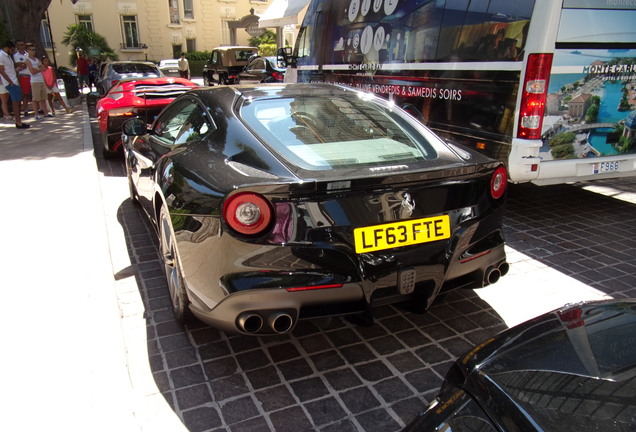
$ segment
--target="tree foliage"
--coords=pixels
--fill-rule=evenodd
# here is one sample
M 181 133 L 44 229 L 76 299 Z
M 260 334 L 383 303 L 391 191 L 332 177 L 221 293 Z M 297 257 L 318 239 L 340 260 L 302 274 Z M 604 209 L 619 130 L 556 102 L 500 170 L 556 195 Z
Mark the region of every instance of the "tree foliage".
M 109 46 L 105 38 L 97 33 L 90 31 L 86 26 L 79 24 L 73 24 L 68 26 L 61 43 L 67 46 L 72 46 L 75 53 L 80 50 L 88 55 L 101 61 L 108 59 L 117 59 L 117 55 Z M 77 57 L 75 54 L 72 54 L 70 60 L 71 64 L 75 65 Z M 91 49 L 95 49 L 99 50 L 99 55 L 89 55 Z
M 23 40 L 34 44 L 39 53 L 45 52 L 44 51 L 40 35 L 40 24 L 44 15 L 52 0 L 20 0 L 6 2 L 5 7 L 1 8 L 0 14 L 7 14 L 1 16 L 7 25 L 10 36 L 15 40 Z M 69 2 L 72 0 L 64 0 Z
M 567 132 L 554 136 L 549 142 L 550 147 L 552 148 L 563 145 L 573 143 L 576 138 L 575 134 L 571 132 Z
M 573 144 L 566 144 L 555 146 L 551 149 L 552 156 L 556 159 L 567 159 L 574 158 L 574 149 Z
M 276 35 L 272 30 L 266 29 L 260 36 L 256 37 L 251 37 L 248 42 L 249 46 L 258 47 L 263 44 L 276 44 Z

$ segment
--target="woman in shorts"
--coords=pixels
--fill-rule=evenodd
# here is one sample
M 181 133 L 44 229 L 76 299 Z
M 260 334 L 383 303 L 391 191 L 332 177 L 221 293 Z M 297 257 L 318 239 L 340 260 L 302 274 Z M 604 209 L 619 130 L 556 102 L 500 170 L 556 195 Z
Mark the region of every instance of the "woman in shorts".
M 42 72 L 43 77 L 48 90 L 48 103 L 50 107 L 52 115 L 55 115 L 55 110 L 53 100 L 55 98 L 66 111 L 68 113 L 72 112 L 70 108 L 66 104 L 63 99 L 57 86 L 54 68 L 50 65 L 50 61 L 47 56 L 42 56 L 42 64 L 45 68 Z

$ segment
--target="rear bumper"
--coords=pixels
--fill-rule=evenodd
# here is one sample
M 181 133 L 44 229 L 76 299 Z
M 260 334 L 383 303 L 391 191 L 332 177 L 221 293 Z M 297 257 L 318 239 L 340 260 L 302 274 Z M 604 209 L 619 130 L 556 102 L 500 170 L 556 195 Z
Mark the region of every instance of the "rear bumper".
M 465 254 L 453 258 L 453 262 L 445 270 L 443 265 L 423 265 L 397 269 L 378 279 L 352 280 L 350 276 L 334 276 L 333 280 L 323 281 L 322 288 L 314 289 L 315 271 L 301 270 L 281 272 L 285 276 L 276 279 L 282 287 L 264 288 L 244 288 L 254 285 L 255 272 L 236 273 L 232 275 L 232 287 L 245 287 L 226 296 L 212 308 L 208 307 L 205 300 L 197 297 L 195 293 L 188 291 L 193 314 L 204 323 L 231 333 L 256 334 L 280 334 L 292 331 L 299 319 L 352 314 L 372 311 L 373 306 L 409 300 L 419 302 L 413 306 L 420 310 L 426 310 L 440 293 L 459 288 L 479 288 L 495 282 L 508 271 L 503 240 L 499 243 L 481 242 L 485 247 L 471 249 L 476 252 L 472 257 Z M 296 291 L 287 291 L 300 286 L 304 288 Z
M 225 331 L 233 333 L 254 334 L 280 334 L 290 332 L 306 311 L 313 308 L 318 308 L 324 312 L 321 316 L 332 315 L 338 310 L 342 314 L 362 312 L 365 306 L 363 291 L 361 285 L 357 283 L 348 283 L 339 287 L 290 292 L 283 288 L 271 289 L 257 289 L 237 292 L 228 296 L 213 309 L 209 309 L 192 294 L 188 293 L 192 302 L 190 309 L 196 317 L 205 323 Z

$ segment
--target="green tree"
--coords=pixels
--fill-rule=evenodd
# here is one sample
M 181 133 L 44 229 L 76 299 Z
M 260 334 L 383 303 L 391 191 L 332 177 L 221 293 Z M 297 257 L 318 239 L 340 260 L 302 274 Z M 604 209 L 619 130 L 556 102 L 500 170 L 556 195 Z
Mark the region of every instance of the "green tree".
M 562 145 L 554 146 L 551 151 L 552 155 L 556 159 L 569 159 L 574 158 L 574 148 L 572 144 L 564 144 Z
M 96 58 L 100 61 L 108 59 L 117 60 L 117 55 L 110 47 L 104 37 L 96 33 L 89 30 L 86 26 L 79 24 L 73 24 L 68 26 L 61 43 L 67 46 L 72 46 L 75 52 L 81 50 L 88 55 L 91 49 L 95 49 L 99 50 L 98 56 L 92 55 L 89 56 Z M 70 60 L 71 65 L 75 65 L 77 57 L 75 54 L 72 54 Z
M 555 136 L 549 142 L 549 146 L 552 148 L 559 146 L 570 144 L 576 139 L 576 137 L 575 133 L 570 132 L 566 132 Z
M 596 122 L 599 112 L 599 105 L 593 104 L 587 109 L 585 117 L 585 122 L 589 124 Z
M 251 37 L 249 40 L 249 46 L 258 47 L 263 44 L 276 44 L 276 35 L 272 30 L 266 29 L 260 36 L 256 37 Z

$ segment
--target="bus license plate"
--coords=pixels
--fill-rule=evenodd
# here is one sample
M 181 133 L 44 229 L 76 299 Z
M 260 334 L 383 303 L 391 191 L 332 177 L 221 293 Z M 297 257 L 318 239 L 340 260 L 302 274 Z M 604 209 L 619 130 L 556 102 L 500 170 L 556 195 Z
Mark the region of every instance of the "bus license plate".
M 450 238 L 450 219 L 448 215 L 442 215 L 434 217 L 411 220 L 358 228 L 354 230 L 354 240 L 356 253 L 363 253 L 435 241 Z
M 619 171 L 620 167 L 620 161 L 612 161 L 608 162 L 601 162 L 593 164 L 593 174 L 599 174 L 609 172 L 615 172 Z

